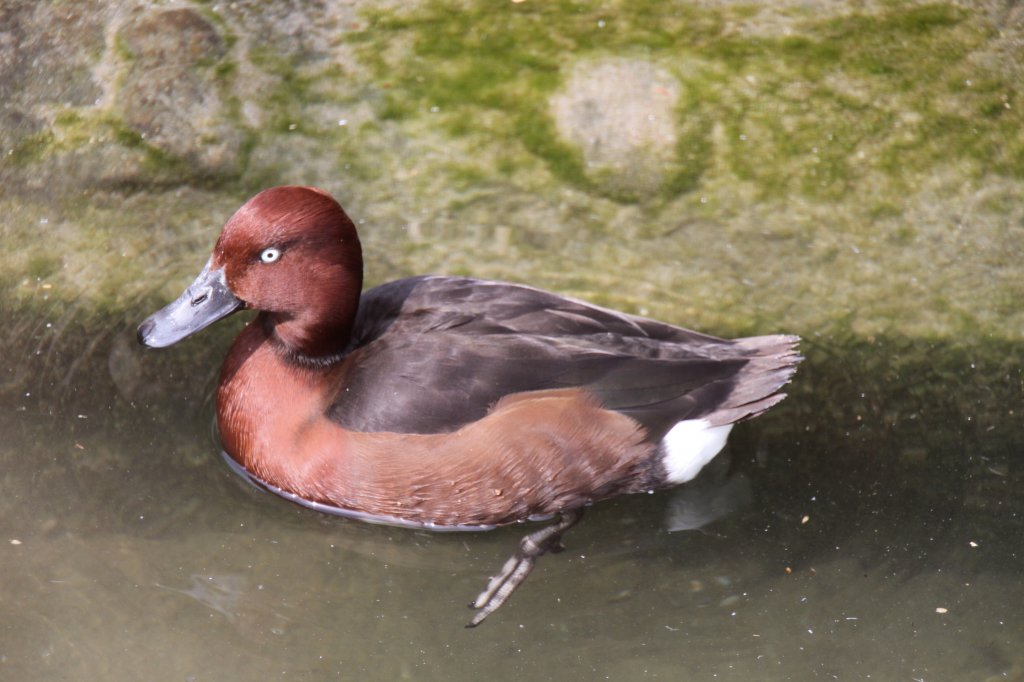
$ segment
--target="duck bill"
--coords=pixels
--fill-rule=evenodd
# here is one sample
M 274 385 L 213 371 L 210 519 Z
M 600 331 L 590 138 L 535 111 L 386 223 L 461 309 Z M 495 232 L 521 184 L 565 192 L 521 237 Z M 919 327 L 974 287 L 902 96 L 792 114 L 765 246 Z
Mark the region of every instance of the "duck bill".
M 227 284 L 223 268 L 213 268 L 209 260 L 193 283 L 174 301 L 145 320 L 138 328 L 138 339 L 141 344 L 153 348 L 167 347 L 229 315 L 243 307 L 244 303 L 232 293 Z

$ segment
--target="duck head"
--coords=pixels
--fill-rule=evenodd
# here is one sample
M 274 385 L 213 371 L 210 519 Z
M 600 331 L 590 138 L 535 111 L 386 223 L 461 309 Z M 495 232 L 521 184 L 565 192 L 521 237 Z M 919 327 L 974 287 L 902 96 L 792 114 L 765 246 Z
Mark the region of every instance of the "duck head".
M 315 359 L 338 353 L 348 343 L 362 285 L 362 253 L 355 227 L 340 205 L 323 190 L 308 187 L 286 186 L 264 190 L 245 203 L 225 224 L 209 260 L 193 283 L 177 299 L 145 320 L 138 328 L 139 343 L 151 347 L 166 347 L 243 308 L 262 311 L 257 319 L 271 339 L 283 345 L 291 353 Z

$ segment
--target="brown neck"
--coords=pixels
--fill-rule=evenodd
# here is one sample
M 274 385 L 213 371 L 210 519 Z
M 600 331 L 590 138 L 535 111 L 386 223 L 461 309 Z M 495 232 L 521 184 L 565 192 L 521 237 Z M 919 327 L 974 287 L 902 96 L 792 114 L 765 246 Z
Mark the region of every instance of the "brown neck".
M 283 358 L 257 317 L 237 338 L 223 367 L 217 397 L 217 414 L 222 444 L 229 455 L 259 477 L 288 489 L 291 477 L 304 471 L 313 463 L 306 459 L 310 454 L 310 449 L 298 447 L 327 423 L 324 413 L 333 394 L 331 388 L 334 384 L 332 373 L 338 371 L 338 364 L 332 368 L 303 366 Z M 330 424 L 337 451 L 343 452 L 343 429 Z
M 296 313 L 261 312 L 258 318 L 268 337 L 280 345 L 286 356 L 301 363 L 316 366 L 328 365 L 338 360 L 348 345 L 352 335 L 361 291 L 361 273 L 347 273 L 316 292 L 303 308 Z

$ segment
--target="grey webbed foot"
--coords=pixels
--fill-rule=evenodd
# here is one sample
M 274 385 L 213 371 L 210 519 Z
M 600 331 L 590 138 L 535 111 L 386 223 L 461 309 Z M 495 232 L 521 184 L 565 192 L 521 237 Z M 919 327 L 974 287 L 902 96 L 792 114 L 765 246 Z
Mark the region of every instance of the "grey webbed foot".
M 573 509 L 560 512 L 557 522 L 533 532 L 523 537 L 517 550 L 506 562 L 498 574 L 490 578 L 486 588 L 469 606 L 478 610 L 466 627 L 470 628 L 475 627 L 505 603 L 518 586 L 523 582 L 532 570 L 538 558 L 547 552 L 558 553 L 565 549 L 561 535 L 583 517 L 583 509 Z

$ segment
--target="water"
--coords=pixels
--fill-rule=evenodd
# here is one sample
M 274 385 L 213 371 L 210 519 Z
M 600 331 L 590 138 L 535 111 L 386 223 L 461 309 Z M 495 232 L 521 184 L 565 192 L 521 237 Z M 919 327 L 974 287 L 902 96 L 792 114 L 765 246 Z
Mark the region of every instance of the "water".
M 166 368 L 176 350 L 143 353 L 125 345 L 131 330 L 109 334 L 92 361 L 66 382 L 36 396 L 6 396 L 1 412 L 0 550 L 0 677 L 13 680 L 442 679 L 699 679 L 732 680 L 878 679 L 955 680 L 1020 679 L 1024 671 L 1024 498 L 1018 422 L 1022 376 L 1019 356 L 1010 345 L 943 347 L 919 342 L 811 340 L 790 399 L 764 417 L 738 428 L 725 456 L 708 469 L 700 484 L 713 487 L 740 475 L 749 480 L 752 495 L 740 508 L 699 531 L 667 532 L 673 492 L 636 496 L 598 505 L 567 536 L 567 552 L 545 558 L 508 604 L 476 630 L 465 630 L 468 602 L 514 548 L 522 527 L 481 534 L 434 535 L 322 516 L 246 486 L 221 460 L 211 429 L 210 391 L 224 340 L 216 335 L 189 344 L 212 344 L 209 367 L 196 364 L 186 374 Z M 102 390 L 112 348 L 118 364 L 149 368 L 139 398 Z

